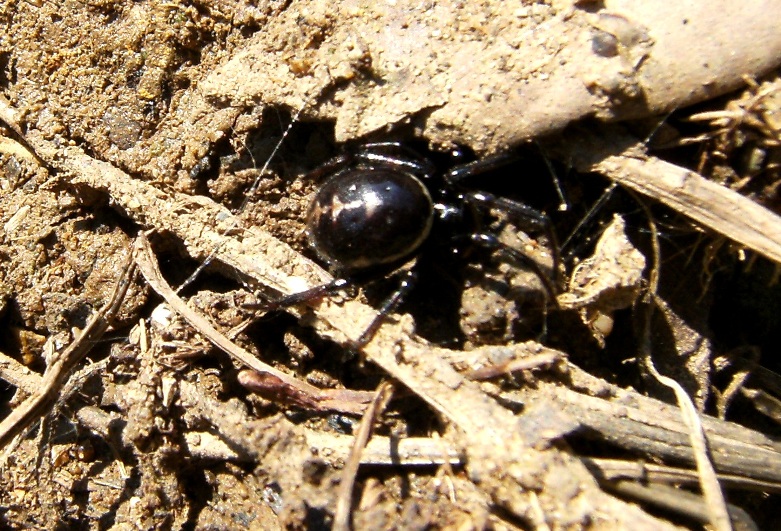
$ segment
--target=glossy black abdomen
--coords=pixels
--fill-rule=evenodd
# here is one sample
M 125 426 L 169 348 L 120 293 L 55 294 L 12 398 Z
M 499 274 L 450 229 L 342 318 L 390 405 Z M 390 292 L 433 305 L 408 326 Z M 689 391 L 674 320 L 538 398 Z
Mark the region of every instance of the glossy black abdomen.
M 425 185 L 416 177 L 410 173 L 373 168 L 357 168 L 334 175 L 324 182 L 310 206 L 307 235 L 310 244 L 320 258 L 337 270 L 352 271 L 399 262 L 416 251 L 429 235 L 433 217 L 433 206 L 431 197 Z

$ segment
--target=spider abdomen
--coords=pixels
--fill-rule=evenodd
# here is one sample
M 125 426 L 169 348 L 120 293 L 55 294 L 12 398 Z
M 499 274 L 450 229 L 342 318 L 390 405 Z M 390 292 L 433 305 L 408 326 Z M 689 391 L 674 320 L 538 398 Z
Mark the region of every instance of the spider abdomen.
M 425 185 L 415 176 L 407 172 L 373 168 L 359 167 L 336 174 L 326 180 L 320 188 L 309 209 L 307 236 L 310 245 L 320 258 L 335 269 L 352 272 L 393 263 L 413 254 L 429 235 L 433 218 L 433 202 Z

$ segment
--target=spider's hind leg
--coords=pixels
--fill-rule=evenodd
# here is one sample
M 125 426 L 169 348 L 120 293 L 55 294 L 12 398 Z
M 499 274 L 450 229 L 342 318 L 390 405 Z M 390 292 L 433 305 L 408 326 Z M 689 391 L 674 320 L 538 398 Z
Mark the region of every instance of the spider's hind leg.
M 560 247 L 551 220 L 545 213 L 519 201 L 499 196 L 483 191 L 471 190 L 463 183 L 472 177 L 497 170 L 522 158 L 517 153 L 503 153 L 454 167 L 443 176 L 448 186 L 462 193 L 465 203 L 478 210 L 485 211 L 495 209 L 503 211 L 511 222 L 525 232 L 540 232 L 546 236 L 551 249 L 553 264 L 553 281 L 544 274 L 539 266 L 528 257 L 517 251 L 507 248 L 506 252 L 531 269 L 541 278 L 553 300 L 561 283 L 560 272 Z M 506 247 L 493 237 L 495 244 L 489 237 L 483 240 L 474 242 L 486 247 Z
M 470 236 L 471 243 L 491 251 L 498 251 L 504 254 L 514 261 L 527 268 L 539 278 L 545 290 L 548 300 L 554 307 L 559 308 L 557 297 L 559 291 L 555 282 L 534 259 L 522 252 L 501 242 L 496 235 L 489 233 L 475 233 Z
M 348 278 L 337 278 L 330 282 L 313 287 L 303 291 L 283 296 L 279 298 L 262 302 L 243 305 L 245 308 L 270 312 L 282 310 L 300 304 L 304 304 L 336 293 L 353 285 L 353 280 Z
M 414 287 L 417 280 L 417 274 L 414 267 L 406 270 L 402 269 L 390 275 L 399 279 L 397 286 L 383 301 L 377 310 L 377 314 L 371 322 L 361 334 L 350 346 L 355 349 L 359 349 L 369 342 L 388 316 L 396 310 Z M 260 310 L 267 312 L 280 311 L 295 305 L 308 303 L 336 293 L 360 283 L 361 279 L 352 277 L 338 278 L 328 283 L 319 285 L 306 290 L 281 297 L 275 300 L 265 301 L 260 303 L 243 305 L 245 308 Z
M 365 345 L 371 340 L 378 329 L 388 317 L 392 313 L 399 307 L 416 284 L 418 276 L 414 266 L 406 270 L 402 270 L 391 275 L 400 277 L 399 281 L 393 292 L 387 295 L 378 309 L 378 313 L 369 325 L 357 339 L 352 344 L 353 348 L 359 349 Z
M 515 260 L 532 270 L 542 281 L 551 300 L 555 302 L 561 286 L 561 270 L 560 247 L 550 218 L 544 213 L 518 201 L 484 192 L 473 191 L 465 194 L 466 202 L 476 207 L 485 210 L 494 208 L 505 212 L 510 222 L 514 224 L 517 228 L 526 232 L 540 232 L 547 238 L 552 258 L 552 278 L 544 272 L 540 266 L 527 255 L 500 242 L 495 235 L 487 233 L 479 233 L 472 236 L 473 242 L 486 248 L 500 250 Z

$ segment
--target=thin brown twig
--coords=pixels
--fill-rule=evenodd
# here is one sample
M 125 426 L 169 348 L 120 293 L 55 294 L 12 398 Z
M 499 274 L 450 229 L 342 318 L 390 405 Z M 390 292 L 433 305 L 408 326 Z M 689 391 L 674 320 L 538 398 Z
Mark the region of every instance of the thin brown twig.
M 739 365 L 726 388 L 718 395 L 716 405 L 719 418 L 726 420 L 727 411 L 734 398 L 744 389 L 745 385 L 759 364 L 760 354 L 758 347 L 754 346 L 747 346 L 745 349 L 748 355 L 744 357 L 745 363 Z M 728 354 L 733 358 L 738 356 L 738 352 L 744 349 L 739 349 Z
M 40 386 L 41 375 L 34 372 L 16 360 L 4 353 L 0 352 L 0 379 L 5 381 L 28 394 L 33 394 Z
M 691 469 L 633 460 L 585 457 L 581 459 L 599 480 L 630 480 L 645 483 L 654 483 L 678 486 L 684 485 L 695 486 L 700 482 L 697 472 Z M 781 493 L 781 482 L 757 479 L 737 474 L 719 474 L 719 481 L 731 488 L 769 493 Z
M 466 373 L 467 377 L 474 380 L 484 380 L 494 378 L 498 376 L 509 374 L 519 371 L 528 370 L 552 365 L 567 357 L 562 353 L 551 349 L 547 351 L 524 358 L 511 360 L 505 363 L 486 366 Z
M 384 381 L 378 387 L 375 393 L 374 399 L 363 416 L 347 461 L 341 475 L 341 482 L 339 487 L 333 525 L 332 530 L 337 531 L 348 531 L 350 527 L 350 510 L 353 491 L 358 470 L 361 460 L 361 455 L 372 433 L 375 424 L 392 397 L 396 387 L 395 383 L 388 381 Z
M 46 414 L 56 401 L 60 391 L 74 369 L 82 360 L 108 328 L 119 309 L 132 280 L 135 266 L 130 252 L 114 291 L 108 302 L 93 315 L 80 335 L 60 354 L 50 364 L 43 376 L 40 390 L 28 398 L 0 423 L 0 449 L 5 447 L 15 436 L 23 432 L 36 420 Z
M 174 291 L 162 276 L 147 237 L 143 233 L 135 240 L 136 262 L 142 274 L 152 288 L 177 312 L 192 326 L 219 348 L 243 365 L 263 375 L 274 384 L 276 392 L 295 399 L 296 405 L 304 405 L 321 410 L 333 410 L 349 413 L 363 413 L 372 398 L 373 393 L 358 391 L 321 389 L 293 377 L 263 362 L 244 349 L 234 343 L 218 330 L 203 316 L 191 309 Z

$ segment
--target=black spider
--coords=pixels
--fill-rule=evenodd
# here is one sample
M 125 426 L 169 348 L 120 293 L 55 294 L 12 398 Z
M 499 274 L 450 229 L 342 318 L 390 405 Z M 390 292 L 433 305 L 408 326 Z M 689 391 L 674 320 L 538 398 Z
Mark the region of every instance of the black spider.
M 433 163 L 399 142 L 363 144 L 356 152 L 334 158 L 313 172 L 320 177 L 327 175 L 310 205 L 306 233 L 309 244 L 320 259 L 327 264 L 335 277 L 335 281 L 258 306 L 270 311 L 315 299 L 349 286 L 394 275 L 398 277 L 398 287 L 380 304 L 378 316 L 355 343 L 360 347 L 370 339 L 385 317 L 395 310 L 416 283 L 418 258 L 428 255 L 444 261 L 448 255 L 461 256 L 474 247 L 500 251 L 533 271 L 543 282 L 549 303 L 556 305 L 559 264 L 558 247 L 549 219 L 540 211 L 514 200 L 467 188 L 463 182 L 472 177 L 507 165 L 515 157 L 500 155 L 458 165 L 443 173 L 438 171 Z M 500 242 L 497 235 L 483 229 L 483 221 L 490 209 L 500 209 L 520 229 L 545 233 L 551 245 L 553 258 L 553 278 L 549 277 L 536 262 L 523 253 Z

